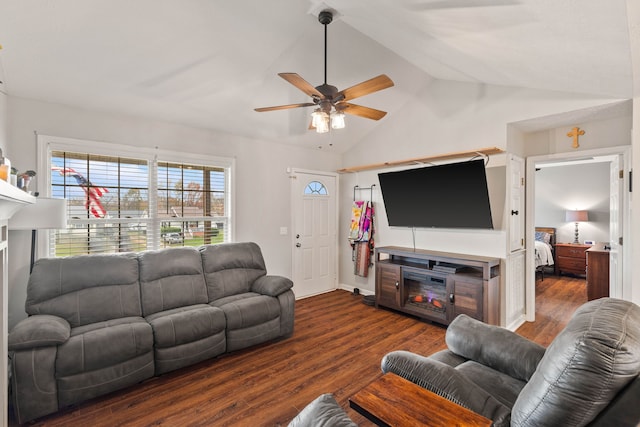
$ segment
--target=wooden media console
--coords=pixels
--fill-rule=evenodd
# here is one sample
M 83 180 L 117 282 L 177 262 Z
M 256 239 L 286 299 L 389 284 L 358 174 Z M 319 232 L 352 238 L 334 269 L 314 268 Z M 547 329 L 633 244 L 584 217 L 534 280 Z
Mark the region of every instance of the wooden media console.
M 458 314 L 465 314 L 489 324 L 500 325 L 499 289 L 500 285 L 500 259 L 495 258 L 390 246 L 377 248 L 375 252 L 376 268 L 376 307 L 382 306 L 446 325 L 450 323 Z

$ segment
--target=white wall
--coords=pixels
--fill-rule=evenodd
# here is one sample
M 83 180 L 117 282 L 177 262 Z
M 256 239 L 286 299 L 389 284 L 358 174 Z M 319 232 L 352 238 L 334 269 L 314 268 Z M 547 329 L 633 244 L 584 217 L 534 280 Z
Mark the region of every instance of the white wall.
M 633 187 L 637 192 L 640 187 L 640 146 L 640 3 L 636 0 L 627 0 L 627 15 L 629 23 L 630 47 L 630 54 L 632 62 L 633 74 L 633 121 L 632 148 L 636 155 L 632 156 L 632 169 L 636 171 L 633 177 Z M 631 259 L 628 265 L 640 266 L 640 214 L 640 197 L 632 197 L 631 205 L 632 215 L 631 239 L 632 251 Z M 634 286 L 629 297 L 635 304 L 640 304 L 640 286 Z M 632 269 L 631 280 L 632 283 L 640 283 L 640 268 Z
M 525 133 L 525 156 L 533 156 L 560 153 L 578 152 L 600 148 L 631 145 L 632 115 L 624 115 L 607 119 L 576 122 L 568 126 L 558 127 L 542 131 Z M 571 128 L 577 126 L 586 133 L 579 137 L 579 148 L 572 148 L 573 140 L 566 135 Z
M 8 153 L 6 152 L 7 140 L 7 135 L 8 131 L 7 126 L 7 97 L 4 92 L 0 91 L 0 148 L 6 156 L 10 158 Z
M 600 163 L 582 164 L 542 168 L 535 173 L 535 225 L 543 227 L 556 227 L 556 242 L 561 243 L 569 243 L 574 241 L 575 223 L 566 223 L 565 218 L 565 211 L 574 209 L 587 210 L 589 214 L 589 222 L 579 224 L 579 241 L 590 240 L 598 242 L 609 242 L 609 212 L 610 208 L 609 193 L 610 188 L 609 177 L 609 162 Z
M 509 131 L 509 124 L 534 118 L 612 103 L 620 100 L 589 98 L 581 95 L 435 80 L 416 95 L 414 99 L 400 110 L 385 118 L 387 124 L 365 138 L 343 156 L 342 167 L 356 166 L 495 146 L 506 150 L 508 146 L 508 134 L 517 139 L 511 144 L 523 152 L 524 139 L 521 132 Z M 505 225 L 499 223 L 494 231 L 466 230 L 442 230 L 420 229 L 416 231 L 416 246 L 420 248 L 506 258 L 507 251 Z M 341 175 L 341 196 L 340 237 L 340 269 L 339 282 L 346 288 L 357 287 L 373 293 L 375 287 L 373 271 L 368 278 L 356 277 L 353 273 L 350 248 L 347 242 L 349 208 L 354 184 L 365 187 L 377 182 L 377 171 Z M 377 226 L 376 246 L 396 245 L 409 247 L 414 244 L 410 229 L 387 227 L 382 200 L 378 189 L 374 202 L 377 202 Z M 504 155 L 491 156 L 489 167 L 504 166 Z
M 322 171 L 335 171 L 338 167 L 339 158 L 337 154 L 327 151 L 305 149 L 253 140 L 180 125 L 125 116 L 95 112 L 11 97 L 8 102 L 9 127 L 8 134 L 12 164 L 21 169 L 36 169 L 36 148 L 34 130 L 40 134 L 132 145 L 236 158 L 236 218 L 236 241 L 254 241 L 261 246 L 269 273 L 292 277 L 290 235 L 280 235 L 280 227 L 290 227 L 290 181 L 286 172 L 287 166 Z M 12 244 L 9 269 L 9 309 L 10 327 L 25 316 L 24 312 L 30 248 L 30 232 L 13 231 L 10 236 Z

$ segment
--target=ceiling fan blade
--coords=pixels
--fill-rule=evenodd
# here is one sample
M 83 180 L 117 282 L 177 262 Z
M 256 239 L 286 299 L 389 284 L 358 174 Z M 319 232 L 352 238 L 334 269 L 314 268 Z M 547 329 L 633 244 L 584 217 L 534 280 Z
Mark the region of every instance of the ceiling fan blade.
M 386 75 L 383 74 L 355 85 L 339 92 L 336 97 L 343 97 L 340 99 L 346 101 L 378 91 L 394 86 L 393 81 Z
M 257 108 L 253 109 L 258 112 L 262 112 L 280 110 L 296 108 L 301 107 L 315 106 L 317 104 L 313 103 L 300 103 L 296 104 L 292 104 L 277 106 L 267 107 Z
M 320 92 L 313 86 L 301 77 L 296 73 L 278 73 L 278 75 L 305 93 L 309 96 L 313 97 L 324 98 L 324 95 Z
M 387 113 L 383 111 L 371 108 L 349 103 L 339 103 L 339 109 L 347 114 L 354 115 L 374 120 L 379 120 L 383 118 Z

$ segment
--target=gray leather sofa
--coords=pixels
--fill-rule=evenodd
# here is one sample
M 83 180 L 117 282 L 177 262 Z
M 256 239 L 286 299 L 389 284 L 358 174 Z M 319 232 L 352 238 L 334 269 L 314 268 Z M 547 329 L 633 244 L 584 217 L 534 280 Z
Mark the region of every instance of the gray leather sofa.
M 464 315 L 458 316 L 449 326 L 446 333 L 447 349 L 427 357 L 404 351 L 397 351 L 387 354 L 382 361 L 382 372 L 393 372 L 417 384 L 492 420 L 495 426 L 640 426 L 640 307 L 630 302 L 608 298 L 587 302 L 577 310 L 565 328 L 546 349 L 508 330 L 488 325 Z
M 223 354 L 293 334 L 294 304 L 293 283 L 284 277 L 268 275 L 260 249 L 255 243 L 230 243 L 192 248 L 184 247 L 142 252 L 107 255 L 89 255 L 37 260 L 29 280 L 25 308 L 29 317 L 20 322 L 9 334 L 12 398 L 17 419 L 21 423 L 46 415 L 66 406 L 126 387 L 152 377 Z

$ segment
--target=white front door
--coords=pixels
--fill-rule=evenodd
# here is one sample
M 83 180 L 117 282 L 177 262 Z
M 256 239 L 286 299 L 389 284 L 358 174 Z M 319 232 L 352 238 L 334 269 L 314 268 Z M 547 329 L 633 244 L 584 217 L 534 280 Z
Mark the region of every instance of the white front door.
M 336 204 L 336 175 L 298 171 L 292 171 L 292 199 L 293 211 L 292 215 L 293 223 L 292 229 L 293 241 L 293 271 L 294 291 L 296 298 L 305 297 L 337 289 L 336 276 L 337 215 Z

